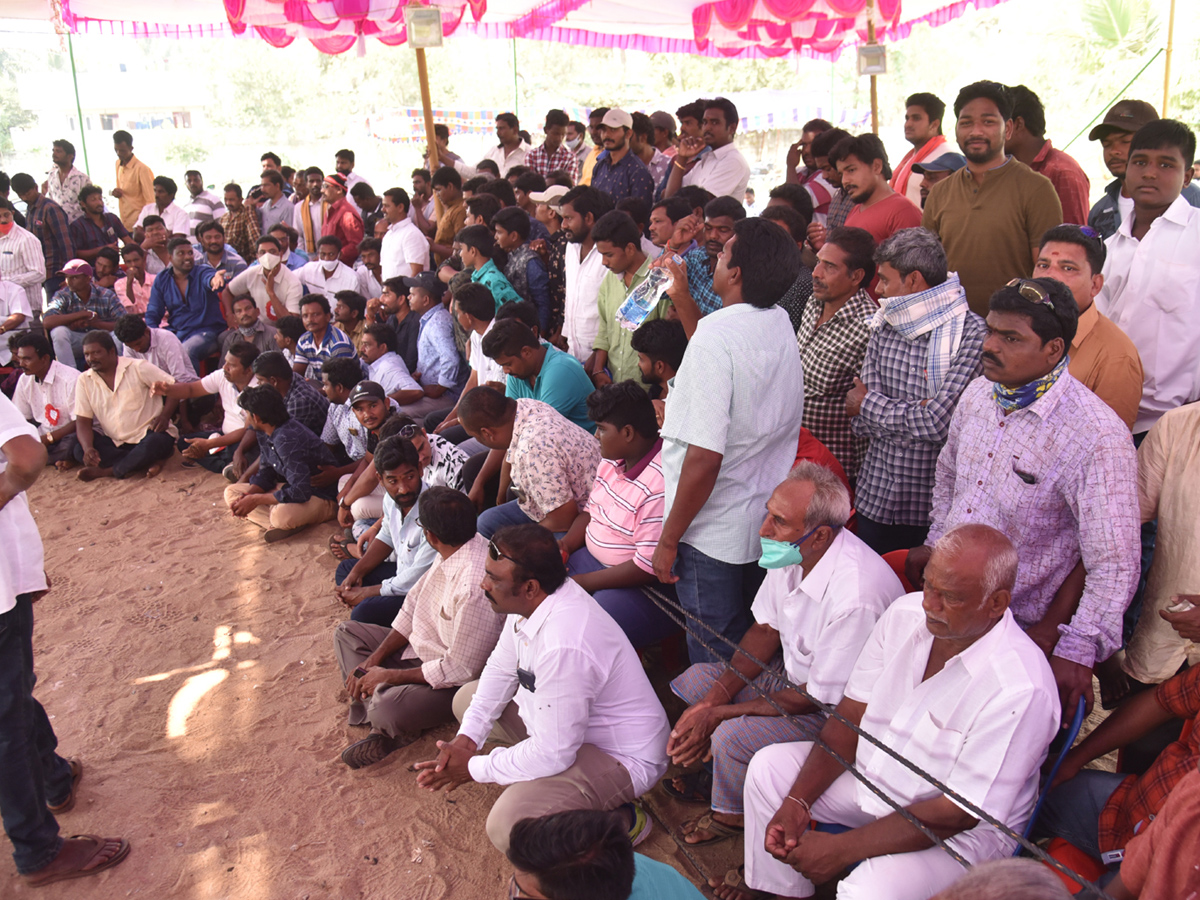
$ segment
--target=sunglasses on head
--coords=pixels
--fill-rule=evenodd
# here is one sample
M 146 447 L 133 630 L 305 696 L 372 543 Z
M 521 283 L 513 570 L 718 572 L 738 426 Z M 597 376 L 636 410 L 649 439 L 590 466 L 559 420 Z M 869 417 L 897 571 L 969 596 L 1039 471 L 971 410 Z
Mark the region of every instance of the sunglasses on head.
M 488 552 L 489 558 L 493 561 L 497 561 L 504 559 L 514 563 L 516 565 L 521 565 L 516 559 L 502 552 L 493 538 L 488 541 Z
M 1056 310 L 1047 292 L 1042 286 L 1031 280 L 1020 278 L 1013 278 L 1005 287 L 1015 287 L 1023 298 L 1032 303 L 1038 303 L 1045 306 L 1053 312 Z
M 401 426 L 397 433 L 401 437 L 410 440 L 418 434 L 421 430 L 421 426 L 416 424 L 409 424 L 407 425 Z

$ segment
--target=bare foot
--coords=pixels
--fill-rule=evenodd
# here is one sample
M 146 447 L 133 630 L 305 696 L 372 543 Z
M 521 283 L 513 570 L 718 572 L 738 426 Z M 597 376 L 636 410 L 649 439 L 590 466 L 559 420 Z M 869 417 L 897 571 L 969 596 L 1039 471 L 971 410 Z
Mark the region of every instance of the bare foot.
M 79 472 L 77 477 L 80 481 L 89 482 L 101 478 L 112 477 L 112 468 L 103 468 L 96 466 L 85 466 Z
M 708 882 L 715 898 L 719 900 L 756 900 L 756 895 L 729 885 L 719 879 L 711 878 Z
M 164 464 L 160 462 L 154 464 L 147 469 L 146 474 L 147 479 L 153 478 L 160 474 L 163 468 Z
M 56 469 L 60 471 L 67 471 L 75 467 L 78 464 L 72 459 L 67 459 L 65 460 L 60 460 L 54 464 Z
M 50 864 L 23 877 L 30 886 L 37 886 L 93 874 L 120 862 L 129 852 L 130 843 L 120 838 L 104 838 L 93 835 L 79 835 L 65 840 L 58 854 Z

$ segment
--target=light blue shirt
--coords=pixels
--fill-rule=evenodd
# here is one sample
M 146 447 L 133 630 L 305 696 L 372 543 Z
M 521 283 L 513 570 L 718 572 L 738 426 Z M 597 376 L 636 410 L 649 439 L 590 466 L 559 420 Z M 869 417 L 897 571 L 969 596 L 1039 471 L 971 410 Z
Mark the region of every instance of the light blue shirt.
M 382 582 L 380 591 L 383 596 L 405 596 L 431 566 L 437 557 L 437 552 L 425 539 L 423 528 L 418 523 L 419 502 L 414 504 L 407 516 L 403 515 L 392 497 L 385 493 L 383 505 L 383 523 L 376 538 L 394 549 L 388 561 L 395 561 L 397 568 L 396 575 Z M 422 481 L 421 492 L 427 487 Z

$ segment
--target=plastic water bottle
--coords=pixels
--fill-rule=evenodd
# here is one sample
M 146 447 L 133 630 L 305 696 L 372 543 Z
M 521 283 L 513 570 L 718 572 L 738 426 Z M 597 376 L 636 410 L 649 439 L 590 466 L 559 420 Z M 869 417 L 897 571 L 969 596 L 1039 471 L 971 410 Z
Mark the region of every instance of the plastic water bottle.
M 652 267 L 646 279 L 631 292 L 616 313 L 616 321 L 625 329 L 635 331 L 646 319 L 652 310 L 656 308 L 663 294 L 673 286 L 673 276 L 666 267 Z M 684 266 L 684 261 L 680 256 L 672 254 L 673 261 L 680 266 Z

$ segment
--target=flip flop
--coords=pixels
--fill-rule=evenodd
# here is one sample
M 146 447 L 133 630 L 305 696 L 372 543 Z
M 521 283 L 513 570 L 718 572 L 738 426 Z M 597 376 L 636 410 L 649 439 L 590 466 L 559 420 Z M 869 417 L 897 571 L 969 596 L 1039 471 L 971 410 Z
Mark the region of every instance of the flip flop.
M 342 561 L 351 558 L 347 548 L 351 541 L 335 533 L 329 537 L 328 548 L 335 559 Z
M 701 846 L 718 843 L 731 838 L 744 835 L 744 827 L 731 826 L 716 820 L 711 812 L 697 818 L 683 822 L 681 828 L 683 842 L 689 846 Z M 703 840 L 693 841 L 687 841 L 686 838 L 698 831 L 704 831 L 712 833 L 712 837 Z
M 101 852 L 107 839 L 91 834 L 70 835 L 66 840 L 90 840 L 96 845 L 96 852 L 79 869 L 44 875 L 39 878 L 36 872 L 24 876 L 25 883 L 31 887 L 38 887 L 62 881 L 75 879 L 93 875 L 117 865 L 127 857 L 131 848 L 129 841 L 123 838 L 115 838 L 120 844 L 118 851 L 107 861 L 91 866 Z
M 774 896 L 771 892 L 754 889 L 747 885 L 744 878 L 744 864 L 728 871 L 723 880 L 724 885 L 738 891 L 751 900 L 768 900 Z
M 682 802 L 700 804 L 711 805 L 712 775 L 707 769 L 701 769 L 696 771 L 673 777 L 665 778 L 662 782 L 662 787 L 669 795 Z M 682 791 L 674 785 L 677 780 L 682 781 L 684 785 Z
M 81 762 L 73 758 L 67 760 L 72 777 L 70 790 L 66 799 L 59 805 L 47 804 L 48 809 L 55 814 L 65 813 L 74 807 L 76 800 L 77 789 L 82 777 L 83 769 Z

